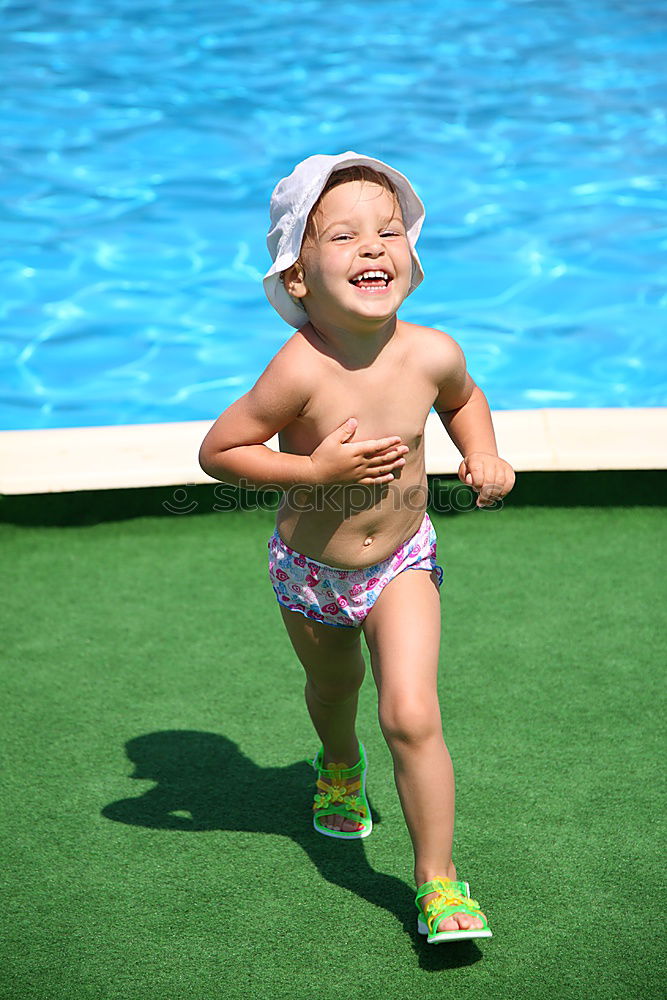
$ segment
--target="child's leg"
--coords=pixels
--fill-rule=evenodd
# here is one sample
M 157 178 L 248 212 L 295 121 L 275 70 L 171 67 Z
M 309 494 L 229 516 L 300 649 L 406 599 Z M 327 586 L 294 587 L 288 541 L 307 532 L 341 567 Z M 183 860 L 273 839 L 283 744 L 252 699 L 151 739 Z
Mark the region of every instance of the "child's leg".
M 310 717 L 324 747 L 324 767 L 334 763 L 346 762 L 348 766 L 353 766 L 359 758 L 355 724 L 359 689 L 364 678 L 365 668 L 361 647 L 359 628 L 341 628 L 322 624 L 281 606 L 280 610 L 293 647 L 306 673 L 305 697 Z M 335 830 L 348 832 L 362 829 L 361 825 L 338 814 L 320 818 L 321 824 Z
M 454 778 L 451 760 L 444 741 L 437 691 L 437 676 L 441 623 L 440 600 L 435 571 L 407 569 L 400 573 L 383 590 L 365 620 L 364 629 L 379 697 L 380 724 L 393 757 L 396 785 L 413 846 L 415 862 L 415 879 L 418 886 L 438 876 L 457 878 L 452 860 L 452 846 L 454 819 Z M 478 918 L 456 913 L 441 924 L 441 930 L 469 929 L 483 926 Z M 430 893 L 422 901 L 423 906 L 433 897 Z

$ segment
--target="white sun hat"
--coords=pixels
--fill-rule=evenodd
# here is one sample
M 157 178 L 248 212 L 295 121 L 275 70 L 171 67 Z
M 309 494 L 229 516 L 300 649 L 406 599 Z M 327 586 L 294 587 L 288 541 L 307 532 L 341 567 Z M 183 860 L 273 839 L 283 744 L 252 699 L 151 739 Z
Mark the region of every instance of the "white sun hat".
M 305 308 L 289 295 L 281 281 L 281 274 L 298 260 L 308 216 L 332 173 L 345 167 L 357 165 L 366 165 L 387 176 L 393 183 L 397 191 L 413 262 L 409 294 L 422 282 L 424 275 L 415 247 L 425 216 L 424 206 L 406 177 L 400 172 L 377 159 L 349 151 L 336 155 L 315 154 L 301 161 L 288 176 L 279 181 L 271 195 L 270 210 L 271 225 L 267 238 L 267 245 L 274 263 L 263 279 L 264 290 L 270 302 L 285 321 L 298 329 L 309 321 Z

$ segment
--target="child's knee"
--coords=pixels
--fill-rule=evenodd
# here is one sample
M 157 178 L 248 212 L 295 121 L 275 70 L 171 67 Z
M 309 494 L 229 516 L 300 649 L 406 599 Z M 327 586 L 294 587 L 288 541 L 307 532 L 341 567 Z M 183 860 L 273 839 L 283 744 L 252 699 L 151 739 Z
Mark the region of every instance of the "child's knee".
M 440 713 L 437 704 L 430 704 L 424 701 L 405 698 L 381 699 L 379 705 L 379 720 L 382 731 L 390 747 L 395 744 L 418 746 L 436 736 L 442 737 L 442 727 Z
M 345 702 L 357 694 L 364 678 L 364 668 L 362 660 L 360 669 L 352 672 L 348 671 L 343 675 L 333 680 L 318 678 L 308 677 L 305 688 L 323 705 L 333 705 Z

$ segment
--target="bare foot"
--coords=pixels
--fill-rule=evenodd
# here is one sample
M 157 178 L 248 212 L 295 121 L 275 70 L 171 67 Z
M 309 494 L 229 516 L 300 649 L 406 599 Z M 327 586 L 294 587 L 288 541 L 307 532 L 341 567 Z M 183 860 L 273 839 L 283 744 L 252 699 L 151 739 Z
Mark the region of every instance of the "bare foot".
M 444 931 L 467 930 L 480 929 L 484 927 L 483 921 L 477 917 L 464 912 L 456 912 L 436 923 L 435 934 Z M 426 921 L 425 909 L 428 903 L 440 894 L 437 892 L 432 892 L 422 897 L 419 901 Z M 457 880 L 456 871 L 452 863 L 448 869 L 447 878 L 453 881 Z M 430 876 L 432 877 L 423 879 L 419 882 L 420 886 L 425 881 L 429 881 L 438 876 Z M 485 915 L 481 915 L 486 919 Z
M 364 825 L 339 814 L 332 814 L 319 817 L 318 822 L 321 826 L 336 832 L 359 832 L 364 829 Z M 350 778 L 341 778 L 331 779 L 323 776 L 320 780 L 328 788 L 336 787 L 345 789 L 345 793 L 354 796 L 359 796 L 361 776 L 356 775 Z M 325 754 L 324 761 L 324 767 L 328 770 L 343 770 L 354 766 L 344 762 L 334 762 L 328 759 Z M 318 792 L 324 793 L 324 789 L 318 788 Z M 350 813 L 356 810 L 349 809 Z

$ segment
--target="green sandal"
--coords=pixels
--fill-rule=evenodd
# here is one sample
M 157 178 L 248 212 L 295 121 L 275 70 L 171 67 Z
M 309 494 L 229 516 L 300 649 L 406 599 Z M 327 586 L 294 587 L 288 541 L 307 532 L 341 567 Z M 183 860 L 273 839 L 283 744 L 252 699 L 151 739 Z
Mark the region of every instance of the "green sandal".
M 486 919 L 481 913 L 479 903 L 469 896 L 469 885 L 465 882 L 451 880 L 445 877 L 437 877 L 418 888 L 415 903 L 419 911 L 418 924 L 418 933 L 428 935 L 426 943 L 433 944 L 450 941 L 493 936 Z M 462 912 L 482 920 L 483 928 L 465 930 L 437 931 L 441 921 L 456 912 Z M 438 896 L 429 901 L 424 912 L 419 901 L 424 896 L 434 891 L 438 892 Z
M 372 820 L 368 801 L 365 792 L 367 763 L 364 746 L 359 742 L 360 760 L 352 767 L 348 767 L 343 763 L 333 764 L 328 768 L 323 768 L 323 746 L 311 763 L 318 774 L 317 787 L 320 791 L 315 794 L 313 809 L 314 813 L 313 824 L 316 830 L 323 835 L 339 839 L 361 839 L 369 836 L 372 831 Z M 321 825 L 318 821 L 323 817 L 332 814 L 339 815 L 363 825 L 363 829 L 358 831 L 336 831 Z M 353 784 L 344 785 L 341 781 L 361 775 L 361 779 Z M 329 779 L 330 783 L 325 783 L 324 778 Z

